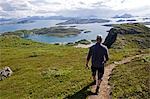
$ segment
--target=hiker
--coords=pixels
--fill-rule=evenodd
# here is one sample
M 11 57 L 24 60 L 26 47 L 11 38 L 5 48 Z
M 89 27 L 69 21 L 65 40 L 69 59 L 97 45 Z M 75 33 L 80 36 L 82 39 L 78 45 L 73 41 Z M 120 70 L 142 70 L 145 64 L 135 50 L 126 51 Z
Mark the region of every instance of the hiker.
M 87 55 L 86 67 L 89 68 L 88 65 L 90 58 L 91 58 L 92 65 L 91 68 L 93 80 L 94 80 L 93 85 L 96 85 L 96 72 L 98 72 L 98 78 L 97 76 L 98 80 L 98 83 L 96 88 L 96 92 L 95 93 L 97 94 L 99 90 L 99 89 L 102 79 L 104 72 L 104 65 L 109 58 L 108 57 L 108 51 L 107 47 L 105 47 L 102 43 L 101 45 L 102 39 L 102 37 L 101 36 L 97 36 L 96 41 L 97 41 L 96 44 L 90 47 L 89 50 L 88 57 Z

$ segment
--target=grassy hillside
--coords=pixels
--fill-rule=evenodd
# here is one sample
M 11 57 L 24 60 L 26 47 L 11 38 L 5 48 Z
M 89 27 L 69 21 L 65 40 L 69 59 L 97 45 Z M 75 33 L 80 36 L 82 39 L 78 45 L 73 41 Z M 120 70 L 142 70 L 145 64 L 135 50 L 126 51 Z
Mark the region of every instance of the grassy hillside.
M 150 28 L 147 27 L 141 24 L 122 24 L 118 25 L 114 25 L 114 31 L 110 31 L 112 32 L 108 34 L 117 34 L 117 38 L 115 42 L 112 46 L 113 49 L 134 49 L 132 48 L 139 49 L 143 49 L 150 48 L 150 43 L 149 45 L 150 39 Z
M 30 40 L 23 39 L 19 37 L 11 35 L 6 36 L 0 36 L 0 69 L 6 66 L 9 66 L 13 72 L 12 76 L 0 82 L 0 99 L 8 99 L 29 98 L 36 99 L 41 98 L 60 99 L 64 98 L 68 96 L 72 98 L 69 99 L 83 99 L 87 96 L 89 87 L 86 87 L 92 82 L 91 78 L 91 74 L 90 70 L 85 69 L 85 62 L 88 49 L 77 48 L 66 46 L 46 44 L 42 43 L 34 42 Z M 136 55 L 136 54 L 149 53 L 149 47 L 147 46 L 149 39 L 145 40 L 144 38 L 149 37 L 148 33 L 144 34 L 136 35 L 126 35 L 122 36 L 122 35 L 118 36 L 116 41 L 111 49 L 109 49 L 110 55 L 110 59 L 108 63 L 112 63 L 112 62 L 120 60 L 125 57 Z M 133 39 L 138 38 L 144 40 L 142 44 Z
M 149 87 L 149 78 L 150 66 L 149 68 L 150 60 L 150 56 L 144 56 L 146 57 L 137 58 L 132 61 L 132 62 L 122 65 L 116 67 L 111 76 L 112 76 L 110 80 L 110 84 L 112 87 L 112 98 L 115 99 L 144 99 L 148 99 L 150 98 L 149 95 L 150 94 Z
M 132 51 L 133 53 L 136 52 L 147 53 L 147 56 L 135 59 L 129 63 L 122 65 L 117 66 L 113 71 L 112 76 L 111 74 L 110 84 L 112 88 L 112 94 L 111 94 L 113 99 L 119 99 L 117 98 L 126 99 L 149 99 L 149 77 L 149 69 L 150 59 L 149 55 L 150 51 L 150 30 L 146 27 L 140 24 L 123 24 L 117 26 L 121 29 L 124 29 L 128 31 L 130 29 L 134 29 L 138 31 L 140 33 L 136 34 L 137 33 L 133 34 L 128 33 L 122 34 L 118 34 L 116 42 L 112 45 L 112 49 L 124 50 L 127 52 L 128 52 Z
M 14 73 L 11 77 L 2 81 L 0 81 L 0 98 L 3 99 L 8 99 L 27 98 L 35 98 L 33 99 L 42 98 L 49 98 L 56 99 L 61 98 L 61 99 L 68 95 L 72 94 L 77 91 L 81 89 L 84 86 L 90 83 L 90 70 L 87 70 L 84 68 L 87 50 L 83 49 L 76 49 L 72 47 L 62 46 L 58 46 L 40 43 L 38 43 L 28 40 L 22 39 L 18 37 L 14 36 L 5 36 L 0 38 L 1 53 L 0 64 L 1 62 L 0 67 L 1 69 L 6 66 L 10 67 Z
M 2 81 L 0 81 L 0 88 L 1 86 L 0 94 L 0 98 L 5 99 L 15 99 L 19 97 L 20 98 L 31 98 L 35 99 L 40 98 L 48 98 L 52 99 L 61 98 L 61 99 L 75 94 L 78 93 L 75 97 L 74 95 L 74 98 L 83 99 L 83 97 L 85 98 L 88 93 L 88 89 L 84 90 L 84 94 L 83 92 L 79 93 L 84 87 L 89 85 L 92 81 L 91 78 L 91 74 L 90 70 L 84 69 L 87 52 L 87 49 L 76 48 L 67 46 L 53 45 L 41 43 L 34 42 L 30 40 L 26 40 L 15 36 L 1 36 L 0 39 L 1 54 L 0 61 L 0 67 L 1 69 L 6 66 L 9 66 L 13 71 L 13 75 L 9 78 L 6 79 Z M 124 57 L 125 57 L 141 53 L 140 51 L 136 52 L 129 51 L 123 50 L 110 49 L 110 58 L 111 58 L 109 62 L 110 63 L 114 61 L 120 60 Z

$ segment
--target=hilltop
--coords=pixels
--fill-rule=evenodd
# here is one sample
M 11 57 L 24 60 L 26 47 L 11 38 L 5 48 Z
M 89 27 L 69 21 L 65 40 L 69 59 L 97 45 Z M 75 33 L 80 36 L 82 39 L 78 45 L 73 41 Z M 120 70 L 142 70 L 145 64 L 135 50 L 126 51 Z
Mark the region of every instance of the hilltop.
M 136 23 L 130 23 L 132 24 L 126 23 L 128 24 L 122 24 L 118 25 L 120 24 L 113 25 L 113 29 L 112 27 L 109 32 L 107 37 L 106 38 L 104 42 L 104 46 L 105 44 L 109 49 L 112 45 L 113 49 L 114 47 L 117 48 L 125 47 L 127 45 L 131 45 L 127 47 L 130 47 L 128 48 L 132 47 L 134 48 L 136 46 L 144 48 L 150 48 L 149 41 L 150 43 L 150 28 L 147 27 L 142 24 Z M 116 41 L 116 42 L 114 45 L 113 43 Z
M 113 99 L 124 98 L 136 98 L 134 99 L 141 98 L 148 99 L 149 95 L 148 89 L 149 87 L 148 82 L 149 77 L 148 72 L 149 74 L 149 69 L 150 55 L 149 57 L 150 46 L 149 41 L 150 43 L 150 28 L 144 26 L 144 25 L 135 23 L 137 24 L 128 24 L 114 25 L 114 27 L 110 30 L 108 35 L 105 40 L 104 44 L 108 46 L 111 49 L 116 49 L 118 50 L 115 54 L 119 54 L 119 50 L 123 50 L 125 52 L 127 51 L 129 54 L 131 50 L 133 54 L 134 53 L 138 52 L 142 53 L 146 53 L 146 56 L 141 56 L 143 57 L 136 58 L 129 62 L 125 64 L 118 65 L 113 71 L 109 80 L 109 84 L 111 87 L 111 91 L 110 95 Z
M 28 98 L 35 98 L 33 99 L 42 98 L 50 98 L 54 99 L 59 98 L 73 97 L 75 99 L 83 99 L 87 97 L 89 93 L 89 87 L 84 87 L 89 85 L 92 81 L 90 76 L 91 76 L 90 70 L 85 69 L 85 62 L 88 49 L 76 48 L 64 45 L 55 45 L 36 42 L 29 40 L 24 39 L 12 34 L 13 35 L 8 35 L 0 36 L 0 50 L 1 48 L 0 69 L 8 65 L 13 71 L 13 75 L 10 77 L 0 82 L 0 88 L 1 86 L 0 94 L 0 98 L 6 99 Z M 127 30 L 131 28 L 138 30 L 137 34 L 133 33 L 117 33 L 116 39 L 109 49 L 110 57 L 108 64 L 119 61 L 126 57 L 135 55 L 140 54 L 149 54 L 149 37 L 150 37 L 149 33 L 149 29 L 143 25 L 139 24 L 123 24 L 113 28 L 116 29 L 117 27 L 117 31 L 124 29 Z M 120 73 L 121 72 L 115 73 L 121 69 L 117 68 L 113 72 L 111 83 L 112 86 L 117 84 L 113 82 L 116 81 L 115 75 L 122 75 L 122 79 L 123 83 L 128 84 L 128 83 L 125 79 L 128 78 Z M 134 63 L 129 64 L 130 67 L 135 67 L 133 66 L 139 64 L 146 66 L 147 62 L 147 57 L 146 59 L 146 63 L 139 63 L 142 61 L 136 61 L 141 59 L 136 59 Z M 120 93 L 116 93 L 115 88 L 112 92 L 113 97 L 119 97 Z M 111 31 L 108 35 L 115 34 L 115 31 Z M 145 71 L 141 71 L 138 76 L 140 76 Z M 132 79 L 132 74 L 127 75 Z M 147 78 L 141 78 L 145 81 L 147 81 Z M 144 88 L 148 88 L 148 86 L 144 84 Z M 123 87 L 121 86 L 116 87 L 120 89 Z M 140 79 L 133 82 L 137 83 Z M 126 68 L 127 71 L 130 71 L 129 68 Z M 117 80 L 118 84 L 120 82 Z M 138 86 L 141 86 L 140 83 Z M 126 94 L 126 91 L 123 93 Z M 124 66 L 124 65 L 118 67 Z M 131 72 L 134 73 L 134 71 Z

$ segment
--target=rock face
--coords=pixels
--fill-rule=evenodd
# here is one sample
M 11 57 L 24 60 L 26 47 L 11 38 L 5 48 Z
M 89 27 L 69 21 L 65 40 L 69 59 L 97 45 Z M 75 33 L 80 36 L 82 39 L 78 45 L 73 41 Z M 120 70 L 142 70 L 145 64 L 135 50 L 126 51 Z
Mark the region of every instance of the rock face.
M 108 34 L 103 44 L 107 46 L 109 48 L 110 48 L 112 44 L 116 41 L 117 35 L 117 34 L 121 34 L 122 36 L 128 34 L 134 35 L 135 34 L 144 34 L 142 35 L 149 33 L 150 29 L 147 27 L 141 24 L 136 23 L 130 24 L 127 23 L 127 24 L 114 25 L 114 27 L 110 29 Z M 137 41 L 140 42 L 142 41 Z
M 107 46 L 107 48 L 110 48 L 112 44 L 116 41 L 118 31 L 119 30 L 115 28 L 111 28 L 103 44 Z
M 112 44 L 116 41 L 117 35 L 118 34 L 123 34 L 121 35 L 130 34 L 140 34 L 141 32 L 142 31 L 137 31 L 137 30 L 133 28 L 127 29 L 123 29 L 119 27 L 113 27 L 115 28 L 111 28 L 103 44 L 107 46 L 109 48 L 110 48 Z

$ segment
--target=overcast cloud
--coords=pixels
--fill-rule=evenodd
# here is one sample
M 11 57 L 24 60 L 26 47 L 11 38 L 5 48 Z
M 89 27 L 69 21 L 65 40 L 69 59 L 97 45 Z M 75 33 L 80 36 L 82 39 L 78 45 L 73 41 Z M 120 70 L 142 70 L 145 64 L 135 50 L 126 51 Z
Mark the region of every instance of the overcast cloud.
M 74 16 L 89 16 L 93 15 L 101 17 L 108 17 L 118 14 L 128 13 L 140 16 L 150 15 L 150 0 L 0 0 L 0 17 L 4 17 L 2 18 L 9 17 L 17 17 L 36 16 L 48 16 L 55 15 Z

